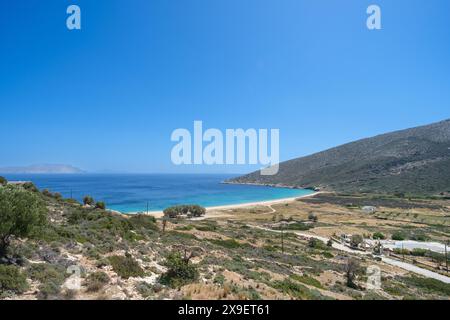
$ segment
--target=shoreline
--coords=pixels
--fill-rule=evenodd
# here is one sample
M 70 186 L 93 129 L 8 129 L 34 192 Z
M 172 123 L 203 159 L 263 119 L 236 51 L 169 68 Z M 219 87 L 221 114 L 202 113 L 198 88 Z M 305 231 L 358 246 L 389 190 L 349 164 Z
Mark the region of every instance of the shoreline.
M 206 211 L 205 217 L 207 217 L 209 213 L 216 211 L 225 210 L 230 210 L 240 208 L 259 206 L 268 206 L 276 204 L 293 202 L 298 199 L 316 196 L 316 195 L 321 193 L 319 190 L 318 192 L 314 192 L 310 194 L 293 197 L 283 198 L 270 200 L 266 200 L 254 202 L 250 202 L 238 204 L 223 205 L 219 206 L 205 207 Z M 156 218 L 160 218 L 164 215 L 162 210 L 145 212 L 134 212 L 124 213 L 113 210 L 109 210 L 126 216 L 141 214 L 153 216 Z

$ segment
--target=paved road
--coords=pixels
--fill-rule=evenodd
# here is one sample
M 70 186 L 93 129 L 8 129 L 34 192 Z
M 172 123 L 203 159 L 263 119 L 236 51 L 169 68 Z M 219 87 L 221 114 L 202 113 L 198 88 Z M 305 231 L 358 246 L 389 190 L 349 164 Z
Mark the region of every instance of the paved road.
M 415 265 L 396 260 L 383 256 L 382 261 L 386 263 L 403 269 L 426 277 L 435 279 L 441 281 L 445 283 L 450 283 L 450 277 L 445 276 L 435 272 L 430 271 L 426 269 L 415 266 Z M 357 250 L 352 249 L 346 246 L 339 243 L 333 242 L 333 248 L 343 251 L 355 254 L 362 255 L 366 255 L 371 254 L 368 252 Z M 318 239 L 326 243 L 329 239 L 328 238 L 319 236 L 296 231 L 288 230 L 283 231 L 295 234 L 307 238 L 313 238 Z M 248 224 L 249 227 L 262 230 L 271 232 L 280 233 L 281 231 Z
M 409 271 L 426 277 L 435 279 L 441 281 L 445 283 L 450 284 L 450 278 L 446 276 L 433 272 L 423 268 L 418 267 L 414 265 L 393 259 L 386 257 L 382 257 L 382 261 L 391 265 L 393 265 Z

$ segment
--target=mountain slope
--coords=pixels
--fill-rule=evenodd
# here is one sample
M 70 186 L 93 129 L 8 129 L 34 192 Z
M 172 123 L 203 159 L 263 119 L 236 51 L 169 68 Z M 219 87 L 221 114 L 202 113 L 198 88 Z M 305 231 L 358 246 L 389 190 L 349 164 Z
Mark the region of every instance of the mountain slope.
M 446 120 L 428 125 L 389 133 L 353 142 L 305 157 L 295 159 L 281 163 L 279 173 L 273 176 L 261 176 L 259 171 L 227 181 L 231 183 L 248 183 L 278 185 L 285 185 L 295 187 L 319 187 L 323 189 L 345 192 L 364 192 L 434 194 L 442 192 L 450 192 L 450 120 Z

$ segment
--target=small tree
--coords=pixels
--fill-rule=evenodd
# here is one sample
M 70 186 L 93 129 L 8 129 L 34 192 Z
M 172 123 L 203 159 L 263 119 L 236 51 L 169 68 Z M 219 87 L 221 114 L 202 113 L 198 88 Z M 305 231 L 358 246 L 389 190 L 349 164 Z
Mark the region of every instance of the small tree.
M 8 182 L 7 179 L 1 176 L 0 177 L 0 185 L 4 186 L 7 185 Z
M 92 197 L 88 195 L 84 197 L 83 200 L 84 205 L 90 205 L 90 206 L 94 205 L 95 201 L 94 201 L 93 197 Z
M 183 246 L 179 246 L 181 250 L 175 250 L 170 253 L 166 258 L 164 264 L 167 268 L 167 272 L 162 275 L 160 279 L 161 283 L 168 285 L 172 287 L 179 287 L 197 280 L 199 275 L 196 265 L 192 264 L 191 259 L 199 254 L 202 249 L 198 247 L 191 248 L 187 248 Z
M 358 247 L 363 241 L 363 237 L 361 235 L 355 234 L 356 235 L 352 235 L 350 244 L 351 244 L 352 247 L 357 248 L 358 248 Z
M 308 218 L 309 220 L 314 222 L 318 222 L 318 218 L 317 215 L 316 215 L 313 213 L 309 213 Z
M 355 280 L 357 276 L 360 272 L 360 265 L 358 261 L 354 259 L 350 258 L 345 265 L 344 268 L 346 278 L 348 287 L 356 289 L 357 285 L 355 284 Z
M 10 186 L 12 187 L 0 188 L 0 256 L 5 256 L 12 237 L 26 237 L 30 235 L 35 228 L 43 225 L 46 221 L 46 209 L 39 197 L 35 194 L 14 186 Z

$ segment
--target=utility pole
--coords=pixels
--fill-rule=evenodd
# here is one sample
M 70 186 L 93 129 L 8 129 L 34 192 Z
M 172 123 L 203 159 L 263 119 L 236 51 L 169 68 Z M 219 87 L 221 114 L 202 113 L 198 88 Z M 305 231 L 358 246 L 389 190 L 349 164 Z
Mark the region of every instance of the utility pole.
M 281 226 L 281 242 L 282 250 L 282 254 L 284 254 L 284 224 L 282 221 Z
M 73 193 L 71 188 L 70 193 L 70 199 L 73 199 Z
M 149 213 L 149 203 L 147 200 L 147 216 Z

